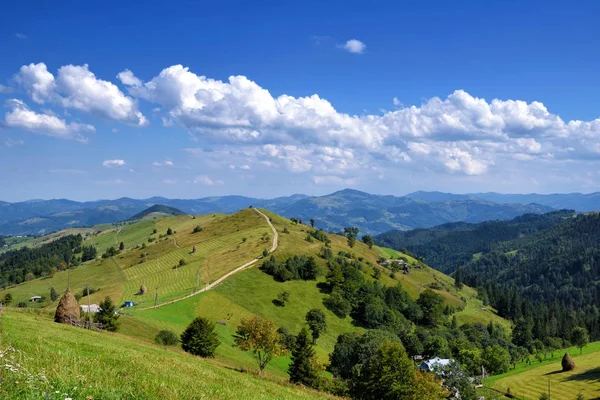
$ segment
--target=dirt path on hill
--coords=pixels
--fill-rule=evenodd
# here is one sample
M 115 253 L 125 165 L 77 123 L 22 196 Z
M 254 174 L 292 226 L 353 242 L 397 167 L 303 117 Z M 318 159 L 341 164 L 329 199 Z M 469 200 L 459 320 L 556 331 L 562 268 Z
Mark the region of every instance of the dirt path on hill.
M 201 289 L 189 295 L 173 300 L 163 303 L 157 306 L 152 306 L 138 309 L 140 310 L 144 310 L 156 308 L 166 305 L 174 303 L 194 296 L 201 293 L 208 291 L 212 289 L 221 283 L 226 279 L 235 274 L 253 265 L 262 259 L 262 256 L 246 263 L 224 275 L 219 278 L 213 282 L 207 285 Z M 269 252 L 272 253 L 277 249 L 278 243 L 278 232 L 270 221 L 269 217 L 257 209 L 253 208 L 257 213 L 264 217 L 273 232 L 273 243 L 271 248 Z

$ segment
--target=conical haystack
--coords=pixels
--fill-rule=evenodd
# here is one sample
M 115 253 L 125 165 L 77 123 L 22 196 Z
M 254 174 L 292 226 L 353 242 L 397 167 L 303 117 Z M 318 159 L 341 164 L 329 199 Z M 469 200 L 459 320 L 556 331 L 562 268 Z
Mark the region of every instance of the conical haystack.
M 568 353 L 565 353 L 561 363 L 562 365 L 562 371 L 565 372 L 573 370 L 576 368 L 574 361 Z
M 56 322 L 69 324 L 72 319 L 77 321 L 80 317 L 80 306 L 77 300 L 73 294 L 67 289 L 61 298 L 57 307 L 54 320 Z
M 147 293 L 148 290 L 147 289 L 145 286 L 146 285 L 141 285 L 139 293 L 142 295 Z

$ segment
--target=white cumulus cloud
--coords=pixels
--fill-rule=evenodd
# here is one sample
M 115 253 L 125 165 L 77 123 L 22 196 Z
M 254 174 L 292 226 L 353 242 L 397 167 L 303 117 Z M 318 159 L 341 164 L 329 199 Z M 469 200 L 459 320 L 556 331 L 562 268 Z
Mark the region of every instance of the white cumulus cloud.
M 95 114 L 105 118 L 137 126 L 144 126 L 149 123 L 144 116 L 138 109 L 137 102 L 121 92 L 117 86 L 111 82 L 99 79 L 90 71 L 87 64 L 82 66 L 68 65 L 59 68 L 56 78 L 43 63 L 23 65 L 15 79 L 28 93 L 35 102 L 39 103 L 52 102 L 60 104 L 66 108 L 71 108 Z
M 347 51 L 351 53 L 354 53 L 359 54 L 363 53 L 366 48 L 366 46 L 362 41 L 354 39 L 351 39 L 346 42 L 342 47 Z
M 112 159 L 110 160 L 105 160 L 102 164 L 103 166 L 108 168 L 115 167 L 120 167 L 125 165 L 126 163 L 124 160 L 120 159 Z
M 37 113 L 29 108 L 23 101 L 16 99 L 11 99 L 6 102 L 6 106 L 11 110 L 5 116 L 4 122 L 6 126 L 13 128 L 17 128 L 40 134 L 65 139 L 73 139 L 85 142 L 86 140 L 81 133 L 96 131 L 94 127 L 88 124 L 70 123 L 53 115 Z

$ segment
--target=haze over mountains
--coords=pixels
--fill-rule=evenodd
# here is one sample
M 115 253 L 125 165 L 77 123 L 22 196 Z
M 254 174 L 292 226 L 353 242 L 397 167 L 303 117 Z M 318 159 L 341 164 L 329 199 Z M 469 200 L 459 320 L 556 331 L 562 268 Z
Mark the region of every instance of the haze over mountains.
M 362 234 L 376 234 L 394 229 L 405 230 L 430 227 L 450 222 L 464 221 L 473 223 L 490 220 L 504 220 L 528 213 L 543 213 L 558 209 L 571 209 L 582 212 L 600 209 L 600 193 L 582 194 L 507 194 L 491 193 L 455 194 L 436 192 L 416 192 L 404 196 L 376 195 L 350 189 L 346 189 L 326 195 L 313 197 L 301 194 L 270 199 L 260 199 L 236 195 L 190 199 L 170 199 L 162 197 L 143 199 L 120 198 L 113 200 L 103 200 L 80 202 L 65 199 L 45 200 L 33 200 L 15 203 L 0 202 L 0 235 L 38 235 L 73 226 L 89 226 L 101 223 L 110 223 L 128 219 L 150 207 L 159 204 L 178 209 L 186 213 L 201 214 L 215 212 L 231 213 L 251 205 L 268 209 L 287 217 L 293 216 L 306 220 L 315 218 L 317 227 L 327 230 L 339 230 L 347 226 L 358 226 Z

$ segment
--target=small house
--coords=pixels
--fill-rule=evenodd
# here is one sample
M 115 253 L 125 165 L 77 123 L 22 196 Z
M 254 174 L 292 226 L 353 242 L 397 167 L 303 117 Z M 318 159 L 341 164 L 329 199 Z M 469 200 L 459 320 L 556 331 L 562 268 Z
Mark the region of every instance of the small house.
M 418 366 L 420 370 L 425 371 L 432 372 L 436 366 L 438 366 L 442 369 L 443 369 L 454 360 L 448 359 L 442 359 L 438 357 L 434 357 L 436 358 L 426 360 Z
M 40 296 L 34 296 L 30 298 L 30 302 L 38 302 L 42 300 L 42 297 Z
M 81 305 L 81 308 L 83 312 L 90 313 L 96 313 L 100 311 L 102 309 L 96 304 L 92 304 L 90 305 Z
M 123 305 L 123 307 L 132 307 L 134 306 L 134 302 L 132 301 L 125 301 Z

